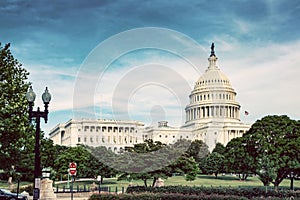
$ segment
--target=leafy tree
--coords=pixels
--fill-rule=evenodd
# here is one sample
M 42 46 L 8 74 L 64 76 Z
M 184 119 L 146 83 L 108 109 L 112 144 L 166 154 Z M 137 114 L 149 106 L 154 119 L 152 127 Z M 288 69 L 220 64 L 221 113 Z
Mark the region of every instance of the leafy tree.
M 196 140 L 192 141 L 187 151 L 187 156 L 192 157 L 196 160 L 195 161 L 199 163 L 200 162 L 209 154 L 208 146 L 201 140 Z
M 244 136 L 247 141 L 247 150 L 254 160 L 256 167 L 255 173 L 256 173 L 262 177 L 267 175 L 264 173 L 265 164 L 264 160 L 268 159 L 268 167 L 271 171 L 266 174 L 269 174 L 269 180 L 274 184 L 275 190 L 278 190 L 278 187 L 282 180 L 288 176 L 291 172 L 295 171 L 300 168 L 300 125 L 299 121 L 291 120 L 287 115 L 279 116 L 276 115 L 272 116 L 267 116 L 255 122 L 250 129 Z M 276 176 L 272 176 L 275 172 Z
M 235 138 L 230 141 L 226 146 L 225 153 L 224 151 L 225 161 L 225 165 L 224 163 L 227 172 L 229 172 L 234 173 L 239 175 L 240 180 L 246 180 L 249 174 L 253 172 L 256 169 L 254 165 L 254 159 L 249 153 L 246 146 L 247 145 L 247 141 L 245 137 L 238 137 L 240 138 Z
M 173 172 L 181 173 L 186 175 L 185 177 L 186 181 L 194 181 L 199 173 L 200 171 L 198 165 L 198 164 L 194 159 L 193 157 L 187 157 L 189 156 L 185 153 L 177 159 L 175 163 L 170 166 L 173 168 Z
M 159 141 L 155 141 L 155 143 L 152 139 L 148 139 L 147 141 L 146 139 L 144 143 L 134 144 L 134 147 L 126 147 L 125 150 L 129 152 L 142 153 L 144 153 L 156 151 L 166 146 L 166 145 Z
M 198 163 L 200 171 L 203 173 L 206 173 L 204 165 L 205 165 L 205 159 L 209 153 L 208 146 L 201 140 L 195 140 L 193 141 L 192 141 L 189 147 L 186 152 L 188 157 L 193 157 L 196 162 Z
M 222 155 L 224 155 L 226 150 L 226 148 L 223 144 L 219 143 L 218 142 L 212 152 L 216 152 Z
M 271 163 L 268 157 L 265 156 L 260 160 L 260 164 L 259 162 L 261 169 L 259 171 L 259 180 L 263 182 L 264 186 L 269 186 L 272 181 L 272 180 L 276 178 L 276 174 L 274 168 L 272 167 L 273 163 Z
M 118 179 L 128 179 L 128 177 L 132 179 L 142 179 L 146 188 L 148 185 L 146 180 L 152 180 L 152 187 L 158 178 L 166 178 L 172 176 L 174 172 L 186 174 L 186 179 L 190 181 L 195 179 L 197 174 L 199 170 L 197 164 L 193 158 L 188 156 L 188 153 L 184 154 L 184 152 L 190 144 L 190 142 L 186 140 L 181 140 L 171 145 L 165 145 L 159 142 L 154 142 L 151 140 L 146 140 L 144 143 L 135 145 L 133 148 L 125 148 L 130 150 L 130 154 L 127 152 L 119 156 L 115 156 L 114 163 L 119 166 L 123 164 L 123 169 L 119 170 L 125 172 Z M 127 164 L 124 163 L 125 160 Z
M 206 172 L 210 173 L 214 173 L 215 177 L 217 178 L 219 173 L 223 171 L 224 169 L 224 163 L 225 157 L 222 155 L 216 152 L 211 152 L 213 153 L 209 154 L 205 160 L 205 168 Z
M 85 177 L 86 173 L 86 163 L 90 162 L 89 157 L 89 153 L 86 149 L 81 146 L 77 146 L 75 147 L 69 147 L 64 151 L 61 154 L 57 155 L 57 157 L 54 162 L 54 166 L 53 169 L 57 172 L 57 176 L 66 176 L 68 172 L 69 164 L 69 163 L 73 162 L 77 163 L 77 176 L 84 177 Z
M 90 160 L 87 164 L 86 162 L 87 167 L 86 176 L 89 177 L 93 177 L 95 178 L 100 175 L 101 177 L 101 183 L 103 183 L 103 178 L 108 178 L 114 176 L 118 173 L 118 171 L 109 166 L 105 163 L 101 162 L 101 160 L 97 159 L 97 156 L 92 154 L 89 150 L 89 160 Z M 105 149 L 105 151 L 107 151 L 105 147 L 95 147 Z
M 56 156 L 56 157 L 53 164 L 53 168 L 56 172 L 57 177 L 56 178 L 64 177 L 64 179 L 67 175 L 69 166 L 69 163 L 73 162 L 77 163 L 77 176 L 82 177 L 91 177 L 96 178 L 96 176 L 101 175 L 101 182 L 103 181 L 103 177 L 110 177 L 116 174 L 116 171 L 111 168 L 97 159 L 85 146 L 79 145 L 75 147 L 67 147 L 57 146 L 55 145 L 56 152 L 60 153 Z M 50 165 L 52 168 L 51 164 Z
M 68 147 L 58 145 L 54 145 L 53 141 L 51 139 L 42 137 L 41 142 L 41 149 L 40 153 L 41 159 L 41 164 L 42 168 L 51 167 L 55 166 L 54 165 L 55 160 L 57 157 L 59 155 L 64 152 L 67 148 Z
M 24 155 L 31 153 L 31 148 L 34 144 L 34 132 L 32 128 L 28 123 L 27 106 L 27 102 L 25 96 L 29 86 L 27 80 L 29 74 L 13 56 L 10 50 L 9 51 L 10 44 L 6 44 L 3 48 L 0 43 L 0 119 L 0 158 L 1 168 L 8 169 L 14 164 L 19 172 L 26 172 L 32 166 L 27 164 L 27 168 L 22 164 Z

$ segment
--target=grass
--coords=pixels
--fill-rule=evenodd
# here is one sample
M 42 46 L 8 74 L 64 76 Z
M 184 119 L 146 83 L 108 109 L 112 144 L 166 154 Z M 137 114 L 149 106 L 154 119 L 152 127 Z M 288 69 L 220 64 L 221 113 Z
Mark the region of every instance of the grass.
M 263 187 L 262 182 L 256 177 L 248 177 L 246 181 L 240 181 L 237 177 L 229 175 L 217 177 L 219 178 L 215 180 L 215 177 L 210 175 L 201 175 L 194 181 L 185 181 L 184 176 L 174 176 L 164 180 L 164 185 L 179 185 L 194 186 L 221 187 L 219 186 L 226 187 Z M 121 189 L 122 187 L 127 188 L 130 182 L 125 180 L 119 181 L 115 178 L 105 178 L 101 186 L 111 187 L 113 191 L 117 187 Z M 97 185 L 99 183 L 95 180 L 96 181 L 75 182 L 73 187 L 77 187 L 77 185 L 82 188 L 85 183 L 87 187 L 94 183 Z M 285 179 L 280 185 L 280 189 L 289 189 L 290 185 L 290 179 Z M 131 183 L 135 186 L 142 186 L 144 185 L 143 181 L 139 180 L 132 180 Z M 300 180 L 294 180 L 294 189 L 300 189 Z M 152 180 L 148 180 L 146 184 L 150 185 L 152 184 Z M 59 184 L 60 189 L 64 184 L 66 188 L 66 183 Z M 271 189 L 274 188 L 272 184 L 267 188 Z
M 0 188 L 8 189 L 11 188 L 17 188 L 17 184 L 18 184 L 17 182 L 13 182 L 12 186 L 11 184 L 10 186 L 7 182 L 7 180 L 0 180 Z M 20 188 L 24 186 L 26 186 L 33 183 L 29 182 L 26 182 L 20 181 Z

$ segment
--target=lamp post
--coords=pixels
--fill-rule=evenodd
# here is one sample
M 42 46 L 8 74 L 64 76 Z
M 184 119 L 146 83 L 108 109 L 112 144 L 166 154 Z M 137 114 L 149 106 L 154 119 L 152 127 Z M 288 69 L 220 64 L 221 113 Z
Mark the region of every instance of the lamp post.
M 44 111 L 40 111 L 40 109 L 38 106 L 37 111 L 33 111 L 33 106 L 36 95 L 33 91 L 32 87 L 31 85 L 26 95 L 26 98 L 29 104 L 29 120 L 31 123 L 32 118 L 35 118 L 36 125 L 35 140 L 35 158 L 34 179 L 34 189 L 36 194 L 33 199 L 35 200 L 39 199 L 39 188 L 37 188 L 37 185 L 40 180 L 41 171 L 40 166 L 40 118 L 44 118 L 46 124 L 48 120 L 48 106 L 51 99 L 51 96 L 49 92 L 48 93 L 48 88 L 46 87 L 45 91 L 42 95 L 42 99 L 44 103 Z
M 290 181 L 291 179 L 290 186 L 290 190 L 294 190 L 294 186 L 293 182 L 294 178 L 294 175 L 293 170 L 290 175 Z

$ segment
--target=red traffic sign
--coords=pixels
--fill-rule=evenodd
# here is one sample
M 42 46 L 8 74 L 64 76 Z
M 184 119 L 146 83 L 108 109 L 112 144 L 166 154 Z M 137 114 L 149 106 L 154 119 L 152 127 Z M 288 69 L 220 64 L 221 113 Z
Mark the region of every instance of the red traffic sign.
M 70 175 L 76 175 L 77 171 L 76 169 L 77 165 L 75 162 L 71 162 L 69 165 L 69 171 Z

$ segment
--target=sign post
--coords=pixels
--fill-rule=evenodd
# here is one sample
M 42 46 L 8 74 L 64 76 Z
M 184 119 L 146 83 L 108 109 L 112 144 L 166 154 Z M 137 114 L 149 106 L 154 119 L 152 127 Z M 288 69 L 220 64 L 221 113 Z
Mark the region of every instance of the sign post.
M 67 184 L 67 188 L 70 188 L 70 182 L 69 184 L 70 180 L 69 182 L 70 178 L 70 173 L 68 168 L 67 172 L 68 180 Z
M 99 176 L 101 175 L 97 176 L 97 180 L 99 184 L 98 189 L 100 194 L 101 192 L 101 187 L 100 189 L 101 181 L 101 176 Z
M 71 162 L 69 165 L 69 174 L 71 175 L 72 179 L 71 194 L 71 200 L 73 200 L 73 188 L 74 184 L 73 186 L 74 177 L 77 173 L 77 169 L 75 168 L 77 168 L 77 164 L 75 162 Z
M 40 193 L 41 183 L 41 179 L 39 178 L 35 178 L 35 182 L 34 185 L 35 187 L 33 193 L 33 199 L 39 199 L 40 197 Z

